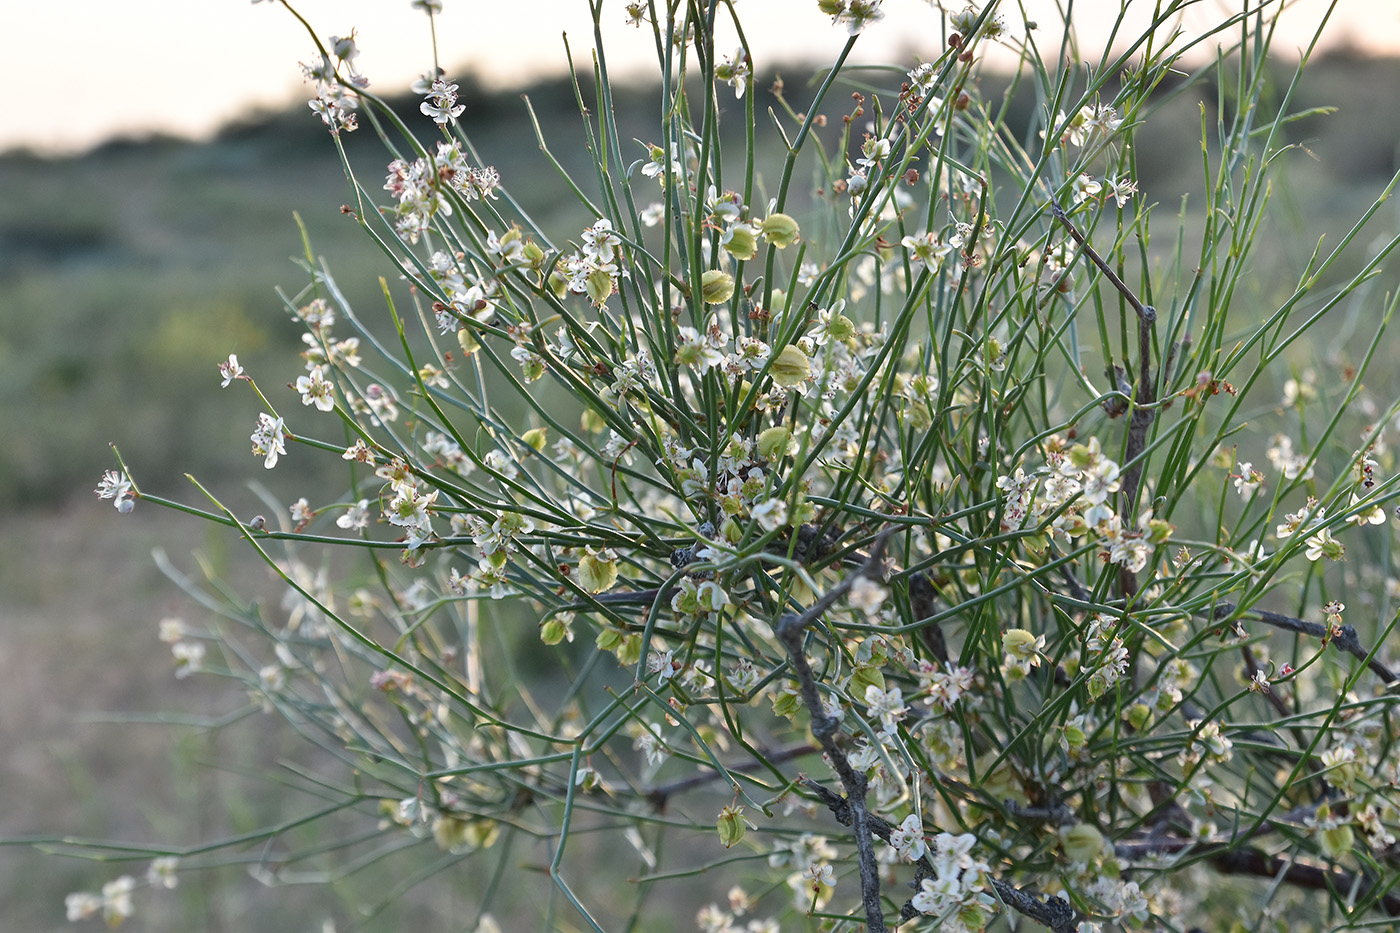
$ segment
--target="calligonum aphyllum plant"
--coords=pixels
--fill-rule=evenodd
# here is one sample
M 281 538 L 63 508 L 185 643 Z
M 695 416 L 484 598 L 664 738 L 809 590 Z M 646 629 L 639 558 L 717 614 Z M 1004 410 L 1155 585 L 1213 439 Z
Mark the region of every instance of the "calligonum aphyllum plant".
M 792 15 L 830 19 L 849 41 L 808 83 L 775 80 L 739 25 L 747 3 L 591 4 L 600 41 L 572 75 L 581 121 L 568 127 L 534 121 L 548 178 L 483 162 L 460 86 L 441 70 L 424 75 L 413 112 L 393 108 L 357 69 L 355 38 L 318 38 L 305 76 L 352 188 L 346 211 L 384 251 L 383 300 L 354 308 L 307 245 L 305 288 L 286 303 L 305 330 L 300 375 L 246 373 L 234 355 L 219 365 L 226 387 L 251 393 L 252 451 L 268 470 L 311 458 L 343 459 L 343 482 L 253 519 L 201 484 L 212 509 L 151 497 L 117 470 L 97 490 L 125 512 L 142 499 L 202 514 L 268 564 L 287 600 L 256 610 L 189 580 L 211 621 L 165 624 L 180 673 L 241 679 L 254 707 L 286 718 L 325 751 L 325 790 L 375 830 L 356 844 L 402 854 L 426 849 L 480 928 L 630 929 L 661 917 L 705 930 L 979 930 L 1008 918 L 1063 930 L 1223 928 L 1242 914 L 1325 925 L 1395 916 L 1396 749 L 1390 561 L 1394 405 L 1371 396 L 1361 383 L 1395 306 L 1368 288 L 1397 242 L 1362 233 L 1391 189 L 1332 247 L 1263 289 L 1255 256 L 1297 84 L 1269 58 L 1276 10 L 1251 6 L 1194 35 L 1175 28 L 1183 3 L 1126 4 L 1151 22 L 1092 53 L 1074 42 L 1068 22 L 1029 24 L 1011 7 L 927 9 L 925 58 L 883 68 L 854 63 L 863 38 L 884 25 L 880 0 L 823 0 Z M 1164 222 L 1137 143 L 1153 130 L 1201 135 L 1201 192 Z M 623 19 L 654 49 L 659 76 L 649 112 L 619 107 L 601 34 Z M 1330 317 L 1364 300 L 1369 332 L 1334 385 L 1295 365 Z M 546 184 L 579 218 L 564 230 L 538 227 L 528 205 Z M 1155 128 L 1181 94 L 1209 97 L 1214 122 Z M 70 915 L 129 909 L 131 888 L 73 897 Z M 378 135 L 390 158 L 365 169 L 345 146 L 350 132 Z M 584 146 L 588 170 L 573 173 L 555 152 Z

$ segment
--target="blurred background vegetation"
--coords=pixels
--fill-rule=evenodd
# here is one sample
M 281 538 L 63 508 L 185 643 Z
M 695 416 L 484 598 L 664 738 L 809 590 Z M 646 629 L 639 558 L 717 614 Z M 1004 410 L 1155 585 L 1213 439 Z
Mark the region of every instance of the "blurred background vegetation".
M 301 373 L 300 334 L 275 291 L 294 293 L 305 283 L 295 211 L 362 320 L 387 320 L 377 279 L 394 271 L 339 206 L 353 199 L 330 141 L 313 113 L 302 109 L 253 117 L 204 144 L 164 139 L 114 141 L 79 157 L 49 160 L 22 153 L 0 155 L 0 467 L 0 731 L 9 741 L 0 765 L 0 837 L 65 834 L 183 845 L 256 828 L 314 807 L 261 777 L 275 763 L 298 754 L 294 736 L 257 717 L 215 734 L 197 727 L 240 707 L 246 699 L 219 682 L 174 679 L 167 648 L 155 638 L 161 616 L 199 613 L 153 565 L 153 546 L 187 557 L 193 551 L 275 603 L 282 590 L 227 556 L 233 537 L 142 504 L 125 518 L 90 493 L 104 469 L 116 467 L 106 443 L 117 442 L 139 483 L 150 492 L 195 503 L 197 494 L 182 476 L 191 472 L 249 515 L 266 509 L 245 482 L 264 481 L 288 501 L 330 482 L 338 465 L 296 446 L 271 475 L 247 451 L 257 400 L 240 386 L 221 392 L 215 365 L 233 351 L 296 425 L 296 395 L 279 389 Z M 1297 149 L 1285 155 L 1253 293 L 1238 298 L 1262 314 L 1286 294 L 1320 237 L 1343 233 L 1386 184 L 1399 163 L 1400 111 L 1393 103 L 1400 61 L 1334 56 L 1312 64 L 1295 107 L 1337 107 L 1290 124 Z M 171 893 L 141 898 L 133 929 L 310 929 L 377 896 L 364 887 L 261 889 L 239 865 Z M 522 205 L 557 242 L 576 236 L 586 218 L 542 153 L 518 94 L 488 96 L 462 81 L 468 133 Z M 1158 204 L 1157 235 L 1169 249 L 1178 211 L 1189 220 L 1202 172 L 1201 107 L 1212 124 L 1217 91 L 1204 83 L 1169 100 L 1139 138 L 1140 187 L 1147 202 Z M 0 915 L 10 929 L 64 929 L 63 895 L 145 866 L 48 859 L 27 848 L 0 849 Z M 526 91 L 554 152 L 578 178 L 591 177 L 573 87 L 558 81 Z M 410 897 L 381 917 L 385 930 L 413 922 L 442 930 L 456 903 L 450 883 L 429 898 Z M 616 92 L 623 137 L 653 142 L 658 92 L 639 87 Z M 366 128 L 345 138 L 353 166 L 371 192 L 382 183 L 385 150 Z M 1400 392 L 1400 379 L 1384 364 L 1373 373 L 1374 394 L 1385 399 Z M 784 72 L 787 99 L 801 111 L 810 75 Z M 754 83 L 760 109 L 773 105 L 770 74 Z M 842 113 L 832 112 L 823 138 L 829 152 L 839 137 Z M 1392 235 L 1400 219 L 1387 207 L 1372 235 Z M 1034 101 L 1017 99 L 1017 125 L 1032 126 Z M 417 99 L 402 98 L 397 106 L 417 126 Z M 898 88 L 898 78 L 872 74 L 870 87 Z M 1279 63 L 1277 88 L 1281 96 L 1293 66 Z M 977 93 L 995 99 L 1002 89 L 986 78 Z

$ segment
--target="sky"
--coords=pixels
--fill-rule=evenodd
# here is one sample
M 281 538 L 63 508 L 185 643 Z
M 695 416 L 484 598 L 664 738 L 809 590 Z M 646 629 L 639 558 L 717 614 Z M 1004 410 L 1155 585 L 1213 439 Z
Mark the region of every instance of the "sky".
M 21 145 L 50 155 L 79 151 L 114 136 L 139 136 L 156 132 L 198 137 L 260 109 L 281 107 L 307 100 L 297 62 L 311 60 L 314 50 L 305 30 L 280 3 L 237 0 L 68 0 L 41 3 L 2 0 L 11 9 L 0 37 L 0 151 Z M 445 0 L 445 11 L 435 19 L 442 65 L 455 75 L 469 69 L 489 86 L 501 89 L 565 70 L 564 35 L 585 67 L 594 41 L 585 0 Z M 433 65 L 427 15 L 410 9 L 409 0 L 295 0 L 293 5 L 324 37 L 355 32 L 362 52 L 358 64 L 378 91 L 397 92 Z M 845 32 L 816 10 L 816 0 L 736 0 L 758 68 L 801 60 L 830 61 L 845 43 Z M 939 18 L 926 0 L 885 0 L 886 19 L 869 28 L 857 45 L 857 57 L 908 64 L 938 54 Z M 1400 3 L 1371 0 L 1337 0 L 1327 39 L 1372 54 L 1400 54 Z M 622 0 L 603 0 L 606 46 L 614 75 L 645 74 L 655 54 L 648 36 L 623 24 Z M 1297 0 L 1285 15 L 1275 50 L 1287 55 L 1306 45 L 1330 0 Z M 1102 44 L 1119 0 L 1077 0 L 1072 18 L 1087 48 Z M 1197 0 L 1184 15 L 1187 30 L 1197 30 L 1239 9 L 1244 0 Z M 1054 23 L 1053 0 L 1024 0 L 1031 18 Z M 1135 0 L 1129 11 L 1151 12 L 1150 0 Z M 1025 29 L 1019 15 L 1007 14 L 1012 29 Z

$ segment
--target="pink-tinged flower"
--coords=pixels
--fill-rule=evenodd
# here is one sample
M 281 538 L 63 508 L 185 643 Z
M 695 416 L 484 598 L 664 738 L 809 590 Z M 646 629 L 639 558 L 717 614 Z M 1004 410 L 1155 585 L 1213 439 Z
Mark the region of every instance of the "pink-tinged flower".
M 362 439 L 357 439 L 355 443 L 346 449 L 342 455 L 342 459 L 371 464 L 375 461 L 373 452 L 365 443 Z

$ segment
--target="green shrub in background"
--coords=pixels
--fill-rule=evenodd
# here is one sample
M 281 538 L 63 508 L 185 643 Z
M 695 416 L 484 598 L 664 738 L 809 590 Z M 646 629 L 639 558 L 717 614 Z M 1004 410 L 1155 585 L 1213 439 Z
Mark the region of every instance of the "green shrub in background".
M 594 176 L 565 180 L 592 220 L 582 230 L 539 230 L 508 193 L 532 182 L 477 160 L 451 79 L 426 75 L 420 123 L 399 119 L 358 76 L 353 39 L 317 40 L 315 109 L 341 152 L 347 132 L 377 133 L 392 158 L 384 183 L 342 159 L 355 191 L 348 208 L 386 255 L 383 310 L 353 309 L 307 246 L 308 285 L 286 305 L 305 326 L 305 370 L 289 395 L 228 358 L 224 384 L 254 393 L 253 451 L 268 470 L 284 458 L 343 458 L 347 481 L 257 517 L 181 504 L 110 471 L 97 491 L 125 512 L 144 499 L 227 526 L 276 572 L 288 596 L 276 609 L 183 581 L 210 617 L 163 626 L 183 674 L 231 676 L 329 756 L 310 782 L 332 812 L 361 811 L 371 853 L 341 867 L 364 871 L 419 840 L 444 856 L 392 885 L 391 902 L 430 874 L 447 874 L 470 906 L 453 928 L 690 928 L 704 929 L 979 929 L 1013 916 L 1053 929 L 1221 927 L 1237 905 L 1253 924 L 1361 925 L 1397 915 L 1395 726 L 1388 430 L 1400 404 L 1372 399 L 1361 384 L 1395 306 L 1371 287 L 1398 240 L 1363 235 L 1391 188 L 1334 247 L 1318 247 L 1278 307 L 1248 307 L 1252 262 L 1297 82 L 1275 95 L 1265 80 L 1275 7 L 1251 7 L 1197 38 L 1170 28 L 1186 2 L 1160 3 L 1149 29 L 1119 50 L 1084 54 L 1068 29 L 1006 21 L 997 6 L 928 12 L 947 51 L 912 68 L 848 69 L 849 52 L 882 17 L 878 0 L 824 0 L 816 5 L 851 41 L 811 89 L 779 88 L 765 113 L 733 3 L 592 4 L 594 20 L 623 15 L 654 38 L 663 92 L 650 138 L 619 136 L 602 42 L 577 86 Z M 1182 74 L 1216 81 L 1218 120 L 1199 124 L 1206 203 L 1186 205 L 1154 244 L 1150 192 L 1137 190 L 1135 137 Z M 1255 390 L 1350 307 L 1369 328 L 1360 355 L 1329 378 L 1294 372 L 1281 413 Z M 259 877 L 290 882 L 298 861 L 336 853 L 276 848 L 316 814 L 222 846 L 268 845 Z M 70 917 L 129 915 L 136 882 L 127 875 L 67 902 Z M 1019 54 L 1021 69 L 1003 98 L 982 98 L 976 77 L 992 43 Z M 221 857 L 214 844 L 152 868 L 153 886 Z M 1030 87 L 1038 105 L 1031 127 L 1008 123 L 1009 96 Z M 781 140 L 781 160 L 763 164 L 761 135 Z M 399 339 L 385 342 L 371 316 L 390 319 Z M 556 127 L 539 126 L 541 148 L 558 147 Z M 1245 423 L 1274 419 L 1273 439 Z

